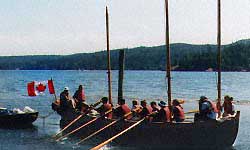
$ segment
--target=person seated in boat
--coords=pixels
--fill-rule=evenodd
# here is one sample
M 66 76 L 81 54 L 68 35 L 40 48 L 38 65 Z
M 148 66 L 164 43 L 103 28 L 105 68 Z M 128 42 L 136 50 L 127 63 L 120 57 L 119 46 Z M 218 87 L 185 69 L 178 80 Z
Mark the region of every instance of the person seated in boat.
M 78 90 L 74 93 L 73 97 L 76 103 L 76 109 L 80 111 L 81 111 L 82 107 L 83 104 L 81 103 L 85 102 L 86 99 L 83 87 L 82 85 L 79 85 Z
M 207 97 L 203 96 L 201 96 L 199 102 L 199 114 L 196 114 L 195 119 L 196 121 L 197 119 L 204 120 L 216 120 L 217 115 L 218 111 L 217 106 L 216 108 L 216 104 L 209 100 L 208 99 Z
M 157 114 L 153 115 L 153 120 L 151 121 L 156 122 L 170 122 L 171 117 L 170 115 L 170 111 L 169 107 L 168 107 L 166 102 L 162 101 L 161 100 L 158 104 L 161 108 Z
M 159 112 L 160 108 L 155 101 L 153 101 L 150 103 L 151 109 L 152 107 L 152 112 Z
M 183 122 L 185 119 L 184 111 L 183 108 L 180 103 L 177 99 L 174 99 L 172 103 L 173 105 L 173 119 L 177 122 Z
M 151 106 L 147 105 L 147 104 L 146 100 L 142 100 L 144 101 L 141 101 L 142 110 L 141 111 L 139 114 L 141 118 L 143 118 L 147 116 L 152 113 L 152 109 Z
M 63 92 L 60 93 L 60 107 L 62 110 L 63 111 L 67 110 L 68 109 L 73 109 L 75 108 L 75 104 L 73 100 L 71 100 L 69 93 L 69 88 L 67 87 L 65 87 Z
M 95 110 L 101 114 L 99 115 L 104 115 L 105 113 L 106 112 L 112 109 L 112 105 L 108 103 L 108 98 L 106 97 L 104 97 L 100 100 L 102 101 L 102 105 L 98 108 Z M 112 112 L 111 112 L 106 115 L 106 116 L 108 119 L 112 119 Z
M 131 111 L 132 111 L 138 114 L 138 112 L 139 114 L 142 109 L 142 106 L 140 105 L 139 104 L 138 100 L 133 100 L 132 103 L 132 107 Z
M 132 106 L 131 110 L 133 113 L 133 120 L 137 120 L 140 119 L 139 113 L 141 112 L 142 108 L 142 107 L 143 106 L 139 105 L 139 101 L 137 100 L 133 100 L 132 102 Z
M 124 116 L 126 114 L 130 113 L 131 111 L 131 110 L 127 104 L 125 103 L 125 99 L 119 99 L 118 102 L 119 107 L 117 108 L 113 111 L 115 116 L 115 117 L 120 118 Z M 130 115 L 129 115 L 125 118 L 127 119 L 131 119 L 132 118 L 132 114 Z
M 233 97 L 231 97 L 227 95 L 225 96 L 224 97 L 224 102 L 222 106 L 224 111 L 223 116 L 224 117 L 231 116 L 229 115 L 234 115 L 235 112 L 234 107 L 233 101 Z

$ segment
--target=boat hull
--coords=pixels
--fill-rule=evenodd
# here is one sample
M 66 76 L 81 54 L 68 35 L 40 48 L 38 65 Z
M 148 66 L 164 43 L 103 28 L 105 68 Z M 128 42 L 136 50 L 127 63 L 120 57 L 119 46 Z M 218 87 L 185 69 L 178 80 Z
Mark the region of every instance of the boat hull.
M 10 114 L 0 115 L 0 127 L 3 128 L 20 128 L 32 126 L 32 123 L 36 120 L 38 116 L 38 112 L 30 112 L 32 113 L 15 114 Z
M 158 148 L 181 149 L 188 149 L 186 148 L 195 149 L 219 149 L 232 147 L 233 144 L 237 136 L 239 123 L 239 119 L 233 119 L 229 120 L 226 120 L 222 122 L 213 121 L 186 123 L 154 123 L 148 124 L 146 122 L 136 127 L 135 128 L 114 140 L 112 144 L 126 146 L 146 148 Z
M 231 148 L 237 136 L 239 126 L 239 122 L 240 112 L 237 112 L 236 116 L 227 119 L 222 121 L 205 121 L 177 123 L 150 123 L 145 121 L 139 125 L 112 141 L 112 145 L 116 146 L 153 149 L 157 148 L 159 149 L 163 148 L 174 149 L 216 149 Z M 100 133 L 95 136 L 94 140 L 96 144 L 106 140 L 130 126 L 136 122 L 134 121 L 120 121 L 120 122 L 106 129 Z M 87 136 L 91 133 L 101 128 L 114 120 L 100 119 L 94 123 L 89 126 L 82 129 L 74 135 L 81 136 L 79 137 L 83 138 Z M 76 128 L 83 124 L 84 120 L 80 123 L 76 123 L 73 127 Z M 87 120 L 91 120 L 89 116 L 85 118 L 85 123 Z

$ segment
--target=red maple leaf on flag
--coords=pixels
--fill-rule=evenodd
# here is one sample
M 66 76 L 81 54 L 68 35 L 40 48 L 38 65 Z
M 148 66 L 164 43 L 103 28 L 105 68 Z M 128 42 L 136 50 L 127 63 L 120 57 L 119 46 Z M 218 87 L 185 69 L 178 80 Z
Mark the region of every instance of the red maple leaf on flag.
M 46 85 L 40 82 L 36 87 L 36 90 L 40 93 L 45 91 L 46 87 Z

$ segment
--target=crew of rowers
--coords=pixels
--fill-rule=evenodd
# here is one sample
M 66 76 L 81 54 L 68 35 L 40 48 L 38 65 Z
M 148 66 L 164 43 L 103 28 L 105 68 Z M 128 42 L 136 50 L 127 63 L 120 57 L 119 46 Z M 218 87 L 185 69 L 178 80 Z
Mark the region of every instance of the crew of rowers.
M 158 104 L 154 101 L 150 103 L 150 105 L 147 104 L 146 100 L 141 101 L 139 105 L 139 100 L 132 100 L 132 109 L 125 103 L 125 99 L 118 99 L 118 106 L 114 107 L 109 102 L 108 97 L 103 97 L 98 103 L 89 106 L 85 101 L 86 99 L 82 85 L 79 85 L 78 90 L 74 94 L 72 99 L 69 95 L 69 88 L 65 87 L 63 92 L 60 95 L 60 111 L 62 112 L 67 109 L 76 110 L 82 113 L 89 113 L 89 110 L 93 111 L 94 110 L 110 119 L 113 118 L 118 118 L 123 117 L 127 119 L 131 119 L 135 120 L 140 119 L 146 117 L 149 121 L 154 122 L 170 122 L 172 120 L 176 122 L 182 122 L 185 120 L 185 116 L 184 111 L 182 105 L 185 101 L 174 99 L 172 103 L 172 118 L 171 116 L 171 111 L 166 102 L 160 101 Z M 205 120 L 216 119 L 218 110 L 224 108 L 223 117 L 229 116 L 234 114 L 233 97 L 227 95 L 224 97 L 224 101 L 223 106 L 217 105 L 204 96 L 201 96 L 199 102 L 199 113 L 195 113 L 195 121 L 200 120 Z M 111 109 L 114 109 L 110 113 L 104 114 Z M 94 108 L 101 103 L 103 104 L 98 108 Z M 52 104 L 52 108 L 54 109 Z
M 111 112 L 107 114 L 107 118 L 119 118 L 124 117 L 125 119 L 129 119 L 136 120 L 141 119 L 145 117 L 150 121 L 155 122 L 170 122 L 171 118 L 170 110 L 165 101 L 160 101 L 157 106 L 157 102 L 151 102 L 149 106 L 145 100 L 144 100 L 139 104 L 138 100 L 133 100 L 132 103 L 132 108 L 131 108 L 125 103 L 125 99 L 121 99 L 119 100 L 118 101 L 118 106 Z M 178 100 L 174 100 L 173 103 L 173 120 L 177 122 L 183 122 L 185 118 L 183 109 L 181 105 Z M 113 107 L 108 102 L 108 98 L 103 96 L 102 101 L 103 105 L 100 107 L 96 109 L 101 115 L 102 115 Z

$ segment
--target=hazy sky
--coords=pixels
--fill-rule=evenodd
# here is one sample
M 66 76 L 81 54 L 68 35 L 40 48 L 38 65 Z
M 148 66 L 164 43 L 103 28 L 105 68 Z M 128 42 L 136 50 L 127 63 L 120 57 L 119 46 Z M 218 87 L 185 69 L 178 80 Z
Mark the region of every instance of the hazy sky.
M 105 6 L 108 5 L 110 14 L 110 49 L 143 46 L 152 46 L 164 44 L 165 32 L 164 0 L 111 0 L 107 1 L 103 0 L 0 0 L 0 45 L 1 55 L 16 55 L 39 54 L 67 54 L 98 51 L 106 49 L 105 20 Z M 170 0 L 170 29 L 171 43 L 181 42 L 199 44 L 212 43 L 216 43 L 217 13 L 217 0 Z M 250 38 L 250 0 L 222 0 L 222 43 L 230 43 L 242 39 Z

